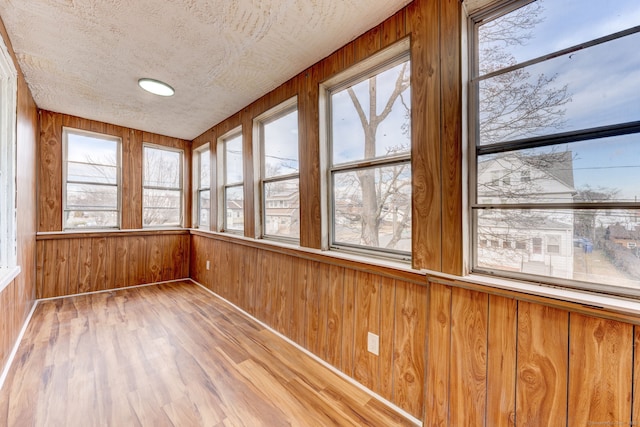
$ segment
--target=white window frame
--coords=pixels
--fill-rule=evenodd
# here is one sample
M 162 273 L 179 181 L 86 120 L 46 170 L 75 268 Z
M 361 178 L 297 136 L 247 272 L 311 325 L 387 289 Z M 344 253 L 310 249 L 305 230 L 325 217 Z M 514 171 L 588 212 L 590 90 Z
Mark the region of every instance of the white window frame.
M 606 215 L 617 209 L 640 209 L 640 203 L 619 202 L 579 203 L 536 203 L 502 204 L 484 200 L 477 200 L 477 160 L 481 154 L 491 154 L 547 146 L 560 145 L 564 143 L 586 141 L 608 136 L 617 136 L 634 133 L 640 135 L 640 121 L 629 123 L 620 123 L 599 128 L 578 130 L 497 143 L 492 145 L 480 146 L 479 142 L 478 81 L 511 71 L 513 69 L 543 62 L 553 58 L 560 53 L 564 54 L 588 47 L 594 43 L 605 43 L 619 37 L 623 37 L 622 33 L 630 33 L 633 29 L 613 33 L 554 52 L 551 47 L 545 55 L 480 76 L 478 76 L 476 29 L 484 22 L 511 12 L 537 0 L 503 0 L 499 2 L 481 2 L 481 7 L 475 8 L 468 16 L 467 25 L 469 70 L 468 81 L 468 134 L 467 145 L 469 192 L 468 190 L 469 238 L 468 255 L 471 262 L 470 267 L 471 273 L 478 277 L 492 277 L 517 280 L 574 289 L 578 291 L 594 291 L 606 294 L 639 297 L 640 293 L 630 289 L 607 284 L 579 282 L 578 280 L 515 272 L 477 266 L 477 248 L 479 243 L 478 226 L 474 213 L 481 209 L 494 209 L 498 208 L 527 209 L 570 210 L 591 209 L 604 210 Z M 519 182 L 530 182 L 532 176 L 528 172 L 519 174 Z M 542 242 L 541 252 L 546 254 L 547 250 L 543 233 L 539 236 Z M 533 239 L 528 245 L 528 250 L 533 251 Z
M 298 110 L 297 95 L 262 114 L 258 116 L 254 119 L 254 141 L 259 141 L 259 144 L 254 144 L 254 158 L 259 160 L 259 166 L 255 169 L 259 170 L 259 179 L 255 194 L 260 198 L 256 204 L 259 210 L 255 217 L 260 219 L 259 228 L 259 235 L 264 239 L 277 240 L 290 243 L 298 243 L 300 239 L 285 236 L 270 234 L 266 233 L 266 205 L 265 188 L 267 184 L 296 179 L 300 180 L 300 173 L 295 173 L 280 175 L 272 177 L 266 177 L 265 166 L 265 150 L 264 125 L 277 120 L 282 117 Z M 298 163 L 300 158 L 300 139 L 298 135 Z M 300 188 L 298 185 L 298 196 L 300 201 Z
M 411 62 L 410 47 L 410 38 L 405 38 L 371 56 L 357 64 L 325 81 L 320 84 L 320 123 L 321 163 L 323 171 L 321 208 L 323 213 L 321 228 L 323 242 L 322 249 L 346 252 L 385 259 L 390 259 L 410 263 L 412 255 L 411 251 L 401 251 L 347 244 L 335 241 L 334 225 L 335 219 L 333 214 L 334 210 L 333 177 L 335 173 L 398 165 L 405 163 L 411 165 L 412 159 L 410 150 L 405 154 L 351 162 L 333 166 L 331 131 L 331 98 L 332 92 L 339 91 L 349 86 L 363 81 L 407 60 Z
M 207 143 L 194 150 L 193 157 L 193 204 L 194 228 L 209 229 L 213 224 L 213 220 L 211 216 L 211 202 L 209 208 L 210 213 L 209 218 L 209 223 L 203 226 L 200 222 L 202 206 L 200 206 L 200 196 L 202 192 L 210 191 L 210 201 L 212 196 L 211 185 L 212 170 L 211 157 L 211 152 L 210 143 Z M 210 167 L 209 182 L 207 186 L 204 186 L 201 182 L 201 172 L 202 164 L 201 160 L 203 155 L 209 155 Z
M 239 182 L 227 182 L 226 175 L 227 170 L 226 147 L 226 142 L 239 136 L 241 137 L 242 145 L 242 153 L 244 153 L 244 139 L 242 131 L 242 126 L 238 126 L 217 139 L 217 175 L 218 189 L 217 193 L 218 201 L 218 218 L 217 225 L 218 231 L 233 234 L 243 235 L 247 224 L 243 222 L 243 230 L 227 229 L 226 191 L 230 188 L 234 188 L 241 187 L 244 194 L 245 177 L 243 165 L 243 180 Z M 245 207 L 243 204 L 243 218 Z
M 63 127 L 62 131 L 63 149 L 63 187 L 62 191 L 63 199 L 62 222 L 64 231 L 73 230 L 107 230 L 120 229 L 121 225 L 122 209 L 122 142 L 121 138 L 111 135 L 99 133 L 68 127 Z M 116 142 L 117 147 L 116 152 L 116 184 L 96 184 L 92 182 L 74 181 L 72 182 L 78 184 L 103 185 L 107 187 L 116 187 L 117 194 L 116 221 L 115 225 L 108 227 L 66 227 L 66 215 L 67 211 L 74 211 L 78 209 L 70 209 L 67 204 L 68 164 L 68 140 L 69 134 L 89 137 L 102 140 Z M 113 209 L 87 209 L 100 212 L 113 212 Z
M 17 257 L 17 213 L 16 209 L 17 197 L 17 142 L 16 135 L 17 113 L 17 70 L 2 37 L 0 37 L 0 293 L 20 273 Z
M 143 228 L 178 228 L 183 227 L 184 221 L 184 197 L 184 181 L 185 183 L 184 174 L 185 169 L 184 160 L 185 162 L 184 150 L 172 147 L 149 143 L 143 143 L 142 158 L 142 183 L 143 191 L 142 204 Z M 178 187 L 151 186 L 145 185 L 144 179 L 145 163 L 145 158 L 144 156 L 145 148 L 168 151 L 177 153 L 180 155 L 179 166 L 179 177 L 180 181 Z M 159 190 L 180 191 L 180 210 L 179 223 L 175 224 L 157 225 L 144 225 L 144 189 Z

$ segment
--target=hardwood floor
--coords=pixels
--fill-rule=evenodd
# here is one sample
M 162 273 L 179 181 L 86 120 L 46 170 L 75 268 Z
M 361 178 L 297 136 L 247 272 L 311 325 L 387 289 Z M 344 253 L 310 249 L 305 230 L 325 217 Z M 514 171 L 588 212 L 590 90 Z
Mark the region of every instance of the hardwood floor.
M 406 419 L 236 310 L 190 282 L 172 283 L 40 302 L 27 329 L 0 396 L 0 425 L 17 426 L 281 426 L 287 425 L 306 426 L 360 425 L 375 426 L 414 425 Z

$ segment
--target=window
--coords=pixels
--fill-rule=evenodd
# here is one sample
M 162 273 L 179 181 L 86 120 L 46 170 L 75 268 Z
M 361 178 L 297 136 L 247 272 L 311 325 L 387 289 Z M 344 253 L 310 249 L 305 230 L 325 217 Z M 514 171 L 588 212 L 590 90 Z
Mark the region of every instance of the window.
M 263 237 L 298 240 L 300 234 L 299 211 L 299 173 L 298 150 L 298 118 L 296 97 L 256 119 L 256 129 L 258 133 L 260 144 L 261 171 L 262 231 Z
M 571 2 L 506 1 L 471 16 L 470 44 L 472 63 L 470 87 L 471 199 L 473 242 L 473 271 L 514 277 L 542 281 L 619 294 L 640 295 L 640 271 L 637 259 L 616 242 L 610 230 L 617 226 L 630 232 L 640 232 L 640 185 L 640 56 L 632 54 L 640 43 L 640 28 L 632 17 L 640 12 L 638 2 L 589 0 L 580 4 L 580 14 Z M 482 242 L 494 235 L 509 233 L 517 243 L 515 248 L 484 246 Z M 497 177 L 502 177 L 502 186 L 495 185 Z M 524 250 L 523 241 L 529 242 L 529 251 Z
M 63 128 L 64 154 L 64 175 L 65 179 L 64 192 L 64 229 L 103 228 L 118 228 L 120 224 L 120 176 L 121 140 L 117 137 L 68 128 Z
M 195 193 L 195 198 L 194 202 L 196 223 L 196 227 L 200 228 L 209 229 L 210 225 L 210 201 L 211 193 L 210 189 L 211 181 L 211 166 L 209 145 L 207 144 L 194 152 L 194 163 Z
M 18 273 L 17 257 L 16 178 L 16 108 L 17 86 L 17 73 L 7 49 L 0 36 L 0 293 Z
M 153 145 L 145 144 L 143 150 L 143 227 L 178 227 L 182 225 L 183 190 L 183 154 L 181 150 Z
M 403 41 L 369 60 L 369 62 L 334 78 L 326 84 L 328 159 L 330 248 L 347 249 L 387 255 L 409 260 L 411 252 L 411 126 L 410 65 L 407 41 Z
M 244 232 L 244 203 L 243 160 L 242 133 L 241 129 L 236 129 L 220 139 L 218 148 L 219 158 L 222 160 L 221 175 L 219 182 L 221 182 L 222 210 L 223 215 L 222 226 L 222 230 L 231 232 L 240 233 Z

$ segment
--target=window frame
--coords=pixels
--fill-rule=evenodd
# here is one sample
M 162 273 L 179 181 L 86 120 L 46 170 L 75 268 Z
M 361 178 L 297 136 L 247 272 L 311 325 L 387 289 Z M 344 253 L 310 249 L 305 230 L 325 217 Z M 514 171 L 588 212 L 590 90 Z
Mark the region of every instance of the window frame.
M 297 179 L 298 181 L 298 201 L 300 204 L 300 172 L 280 175 L 272 177 L 266 177 L 265 164 L 265 148 L 264 125 L 275 121 L 295 111 L 298 112 L 298 121 L 297 128 L 299 133 L 299 113 L 297 96 L 294 96 L 253 119 L 254 121 L 254 140 L 259 141 L 259 144 L 255 145 L 258 151 L 256 157 L 259 162 L 258 170 L 259 170 L 258 188 L 256 192 L 259 199 L 257 205 L 260 211 L 255 215 L 260 219 L 259 230 L 259 234 L 262 239 L 279 241 L 296 244 L 300 242 L 300 237 L 292 237 L 266 233 L 266 226 L 267 222 L 266 213 L 267 208 L 266 204 L 265 187 L 269 184 Z M 300 163 L 300 138 L 298 133 L 297 141 L 298 157 L 298 166 Z M 298 215 L 298 222 L 301 220 Z
M 407 61 L 411 62 L 410 37 L 399 41 L 325 81 L 320 84 L 320 124 L 321 162 L 323 166 L 323 199 L 321 203 L 323 214 L 322 228 L 323 242 L 323 249 L 352 253 L 380 259 L 398 261 L 411 264 L 412 260 L 413 250 L 403 251 L 392 249 L 370 247 L 342 242 L 337 242 L 335 238 L 335 183 L 334 178 L 337 173 L 354 172 L 359 170 L 372 169 L 408 164 L 411 169 L 411 174 L 413 178 L 412 152 L 411 148 L 403 154 L 352 161 L 337 164 L 333 164 L 332 118 L 331 99 L 332 94 L 364 81 L 368 79 Z M 413 206 L 413 194 L 410 202 Z
M 122 219 L 122 138 L 112 135 L 100 133 L 69 127 L 63 126 L 62 131 L 63 174 L 62 199 L 62 221 L 63 231 L 94 230 L 114 230 L 121 229 Z M 67 185 L 70 181 L 68 179 L 68 158 L 69 154 L 68 139 L 69 134 L 84 136 L 107 141 L 112 141 L 116 143 L 116 184 L 97 184 L 92 182 L 74 181 L 70 183 L 78 184 L 101 185 L 107 187 L 116 187 L 117 195 L 117 205 L 116 210 L 110 209 L 85 209 L 85 211 L 110 212 L 116 212 L 116 224 L 108 227 L 66 227 L 66 213 L 69 211 L 76 211 L 79 209 L 69 209 L 67 197 Z
M 211 159 L 212 155 L 210 143 L 206 143 L 194 150 L 193 155 L 193 182 L 194 180 L 193 190 L 194 194 L 193 201 L 194 228 L 205 229 L 209 229 L 212 227 L 213 223 L 211 215 L 212 211 L 211 200 L 212 193 L 211 189 L 212 175 L 212 164 Z M 209 191 L 210 195 L 209 212 L 209 223 L 204 226 L 200 222 L 202 206 L 200 205 L 201 193 Z M 209 186 L 203 186 L 201 181 L 202 157 L 206 152 L 209 157 Z
M 143 229 L 181 228 L 184 226 L 184 216 L 185 204 L 184 187 L 185 179 L 184 175 L 185 169 L 185 155 L 183 149 L 156 144 L 144 142 L 143 141 L 142 148 L 142 224 Z M 179 166 L 179 188 L 156 186 L 149 186 L 145 185 L 145 149 L 147 148 L 178 153 L 180 155 Z M 155 190 L 180 191 L 180 212 L 178 224 L 156 225 L 145 225 L 144 220 L 144 213 L 145 209 L 144 200 L 144 193 L 146 189 Z
M 17 70 L 2 37 L 0 37 L 0 293 L 20 272 L 17 254 L 17 134 L 16 130 L 17 124 Z
M 479 82 L 497 76 L 540 63 L 593 46 L 613 41 L 638 32 L 638 26 L 621 31 L 617 31 L 555 51 L 548 50 L 545 54 L 480 75 L 479 71 L 478 44 L 478 28 L 483 24 L 512 12 L 538 0 L 503 0 L 475 11 L 467 16 L 467 27 L 466 31 L 469 68 L 468 78 L 467 131 L 468 208 L 469 246 L 468 245 L 469 273 L 475 274 L 515 279 L 550 286 L 559 286 L 584 291 L 602 293 L 617 296 L 640 297 L 640 292 L 627 287 L 621 287 L 609 284 L 556 277 L 550 275 L 516 272 L 501 269 L 478 266 L 479 228 L 477 212 L 489 209 L 522 210 L 570 211 L 574 214 L 583 210 L 605 210 L 604 214 L 621 209 L 640 210 L 640 203 L 630 202 L 615 202 L 601 201 L 597 202 L 503 203 L 483 203 L 478 196 L 478 159 L 485 154 L 516 153 L 522 150 L 558 146 L 568 143 L 594 141 L 608 137 L 635 134 L 640 137 L 640 121 L 628 122 L 621 122 L 611 125 L 556 132 L 551 131 L 541 136 L 526 137 L 484 145 L 480 143 L 479 109 L 480 103 Z M 530 171 L 520 172 L 519 179 L 523 182 L 530 182 L 532 178 Z M 542 241 L 542 253 L 548 253 L 545 234 L 541 232 L 539 236 Z M 563 253 L 561 244 L 558 252 L 550 255 L 559 255 Z M 533 247 L 532 240 L 524 246 Z M 521 245 L 516 241 L 516 250 Z
M 218 231 L 238 235 L 244 235 L 244 231 L 246 227 L 244 213 L 245 209 L 244 202 L 244 187 L 245 183 L 244 162 L 244 138 L 242 126 L 238 126 L 219 137 L 217 141 L 217 145 L 218 173 L 217 177 L 218 187 Z M 243 230 L 232 229 L 228 229 L 227 224 L 227 213 L 226 196 L 229 189 L 240 187 L 242 189 L 243 195 Z M 242 181 L 229 183 L 227 181 L 227 154 L 226 145 L 228 141 L 240 136 L 241 144 L 241 158 L 243 159 L 242 166 L 243 170 Z

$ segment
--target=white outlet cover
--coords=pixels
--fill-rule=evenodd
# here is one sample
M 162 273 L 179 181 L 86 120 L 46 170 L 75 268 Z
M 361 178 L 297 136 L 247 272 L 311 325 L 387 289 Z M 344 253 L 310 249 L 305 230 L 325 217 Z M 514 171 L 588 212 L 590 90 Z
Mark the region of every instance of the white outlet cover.
M 368 351 L 376 355 L 379 355 L 379 336 L 370 332 L 368 332 Z
M 206 270 L 210 270 L 210 262 L 208 259 L 206 262 Z

